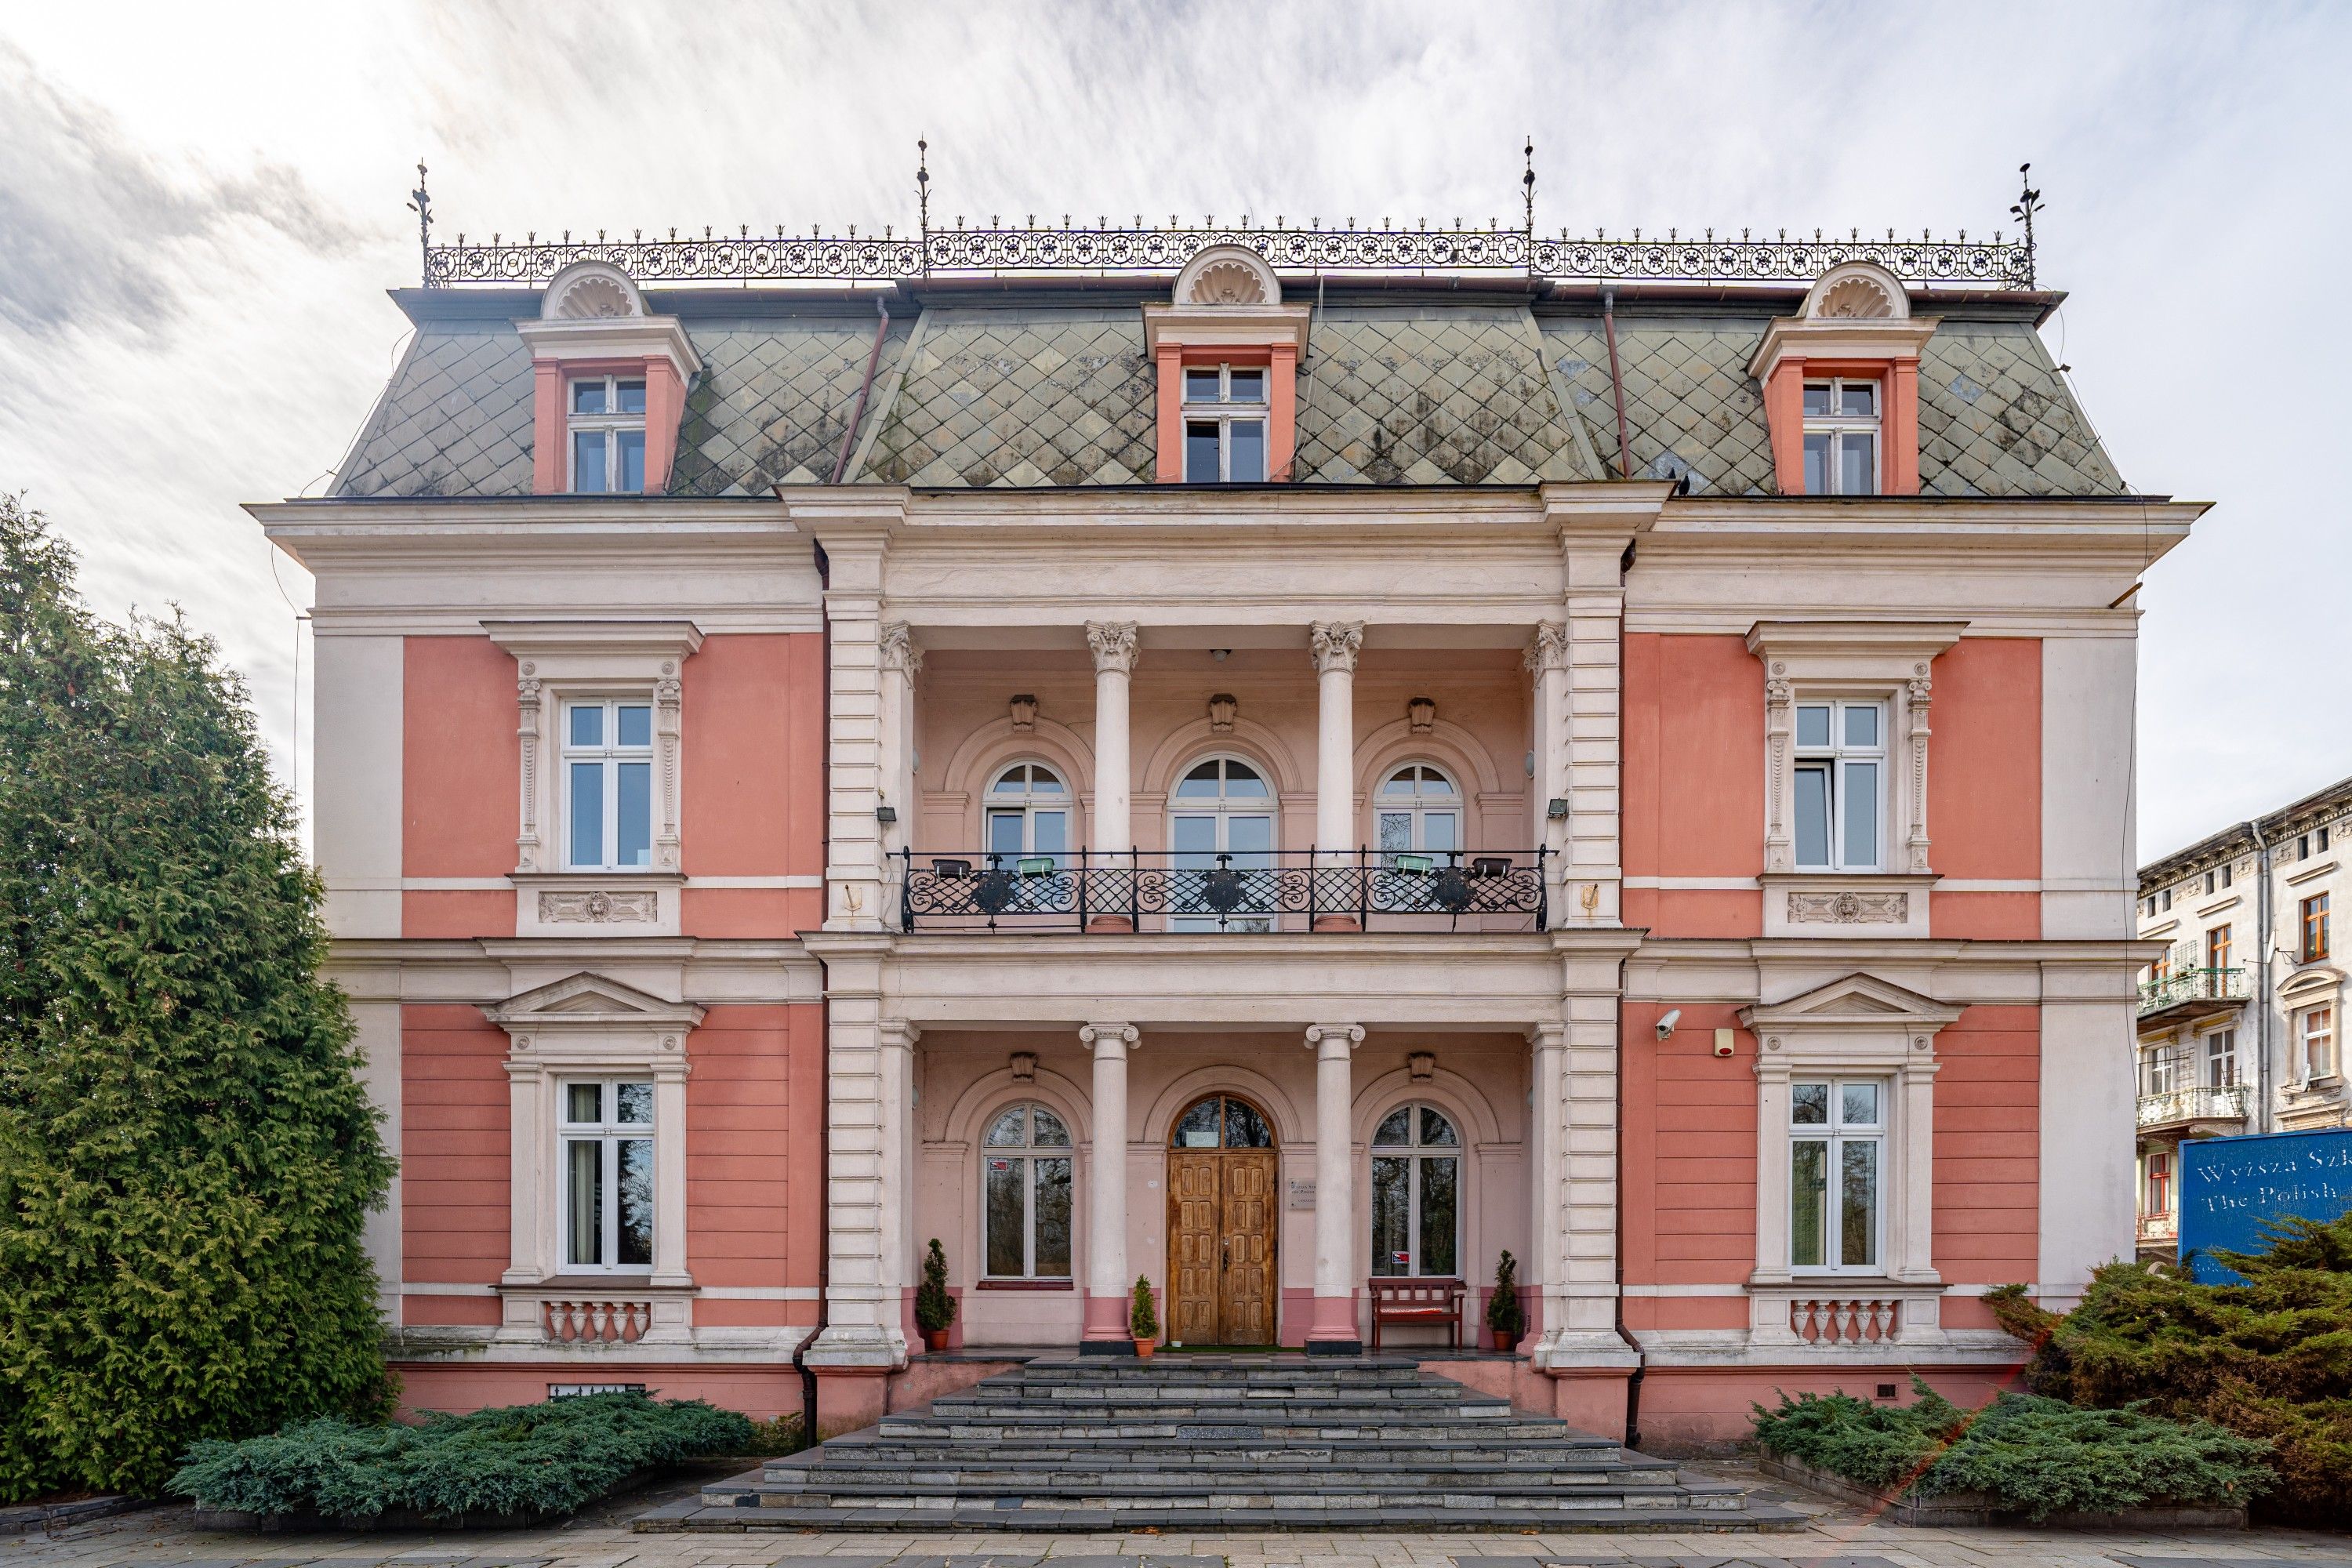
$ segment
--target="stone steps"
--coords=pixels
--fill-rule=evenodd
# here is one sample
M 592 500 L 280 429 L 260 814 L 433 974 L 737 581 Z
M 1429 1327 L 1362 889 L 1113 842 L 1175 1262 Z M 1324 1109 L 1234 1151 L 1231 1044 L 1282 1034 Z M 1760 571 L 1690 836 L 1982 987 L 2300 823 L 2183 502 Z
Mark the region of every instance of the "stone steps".
M 991 1528 L 994 1530 L 1468 1528 L 1708 1530 L 1795 1527 L 1802 1516 L 1749 1501 L 1740 1487 L 1684 1477 L 1674 1466 L 1423 1372 L 1405 1358 L 1183 1357 L 1149 1363 L 1073 1357 L 1039 1360 L 727 1482 L 640 1518 L 640 1530 Z

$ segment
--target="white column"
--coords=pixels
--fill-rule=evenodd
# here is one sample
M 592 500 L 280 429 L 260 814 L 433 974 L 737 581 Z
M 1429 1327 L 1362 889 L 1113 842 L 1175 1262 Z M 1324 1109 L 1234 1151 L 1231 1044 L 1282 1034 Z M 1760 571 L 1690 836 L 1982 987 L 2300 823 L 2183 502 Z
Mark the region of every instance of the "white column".
M 885 921 L 895 928 L 899 922 L 898 899 L 904 866 L 891 857 L 914 843 L 916 818 L 912 684 L 921 668 L 923 655 L 904 622 L 886 622 L 880 626 L 879 764 L 881 806 L 896 814 L 895 823 L 879 826 L 880 847 L 884 858 Z
M 1310 626 L 1310 647 L 1318 679 L 1318 715 L 1317 768 L 1317 847 L 1329 857 L 1343 858 L 1357 843 L 1354 805 L 1352 681 L 1364 631 L 1361 622 L 1318 622 Z
M 1088 1268 L 1082 1353 L 1126 1353 L 1132 1346 L 1128 1317 L 1129 1278 L 1126 1245 L 1127 1222 L 1128 1054 L 1139 1037 L 1134 1026 L 1118 1022 L 1094 1022 L 1080 1028 L 1080 1040 L 1092 1050 L 1092 1142 L 1088 1170 Z
M 1354 1222 L 1352 1211 L 1351 1058 L 1365 1032 L 1359 1025 L 1320 1024 L 1308 1026 L 1305 1041 L 1317 1057 L 1314 1315 L 1307 1339 L 1309 1353 L 1356 1353 L 1361 1344 L 1353 1290 Z
M 1091 813 L 1091 847 L 1098 857 L 1127 857 L 1136 847 L 1131 825 L 1130 678 L 1138 655 L 1138 627 L 1132 623 L 1088 622 L 1086 628 L 1097 671 L 1094 799 Z M 1097 915 L 1089 923 L 1096 930 L 1131 930 L 1132 921 L 1129 914 Z
M 1535 760 L 1528 843 L 1550 851 L 1545 869 L 1548 924 L 1555 927 L 1567 923 L 1574 912 L 1569 903 L 1566 873 L 1570 820 L 1549 815 L 1552 800 L 1568 801 L 1570 789 L 1567 729 L 1567 634 L 1563 623 L 1538 623 L 1522 660 L 1532 677 L 1530 739 Z
M 881 958 L 887 937 L 821 938 L 827 965 L 829 1021 L 825 1110 L 828 1122 L 824 1224 L 827 1324 L 804 1358 L 811 1367 L 867 1373 L 906 1365 L 905 1290 L 911 1279 L 905 1255 L 907 1193 L 904 1143 L 912 1134 L 908 1114 L 908 1059 L 915 1031 L 902 1020 L 881 1016 Z
M 692 1283 L 687 1262 L 687 1163 L 686 1090 L 688 1065 L 678 1035 L 664 1034 L 653 1068 L 654 1090 L 655 1216 L 651 1283 L 659 1286 L 685 1286 Z
M 1528 1030 L 1531 1050 L 1528 1157 L 1530 1178 L 1530 1232 L 1521 1283 L 1534 1287 L 1538 1303 L 1530 1328 L 1543 1346 L 1556 1341 L 1568 1315 L 1564 1287 L 1567 1277 L 1568 1151 L 1567 1032 L 1565 1023 L 1545 1021 Z

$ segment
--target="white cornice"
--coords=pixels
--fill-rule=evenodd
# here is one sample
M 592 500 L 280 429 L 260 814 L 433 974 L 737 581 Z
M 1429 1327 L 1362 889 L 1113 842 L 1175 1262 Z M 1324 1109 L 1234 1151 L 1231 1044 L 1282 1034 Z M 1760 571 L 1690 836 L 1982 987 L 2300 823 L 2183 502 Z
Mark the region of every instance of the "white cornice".
M 1311 306 L 1306 304 L 1187 305 L 1156 301 L 1142 305 L 1147 354 L 1152 354 L 1162 341 L 1182 346 L 1246 348 L 1264 348 L 1277 342 L 1290 342 L 1302 353 L 1306 351 Z
M 1765 381 L 1780 360 L 1791 354 L 1804 359 L 1913 362 L 1936 329 L 1937 319 L 1794 318 L 1772 320 L 1748 367 L 1749 376 Z

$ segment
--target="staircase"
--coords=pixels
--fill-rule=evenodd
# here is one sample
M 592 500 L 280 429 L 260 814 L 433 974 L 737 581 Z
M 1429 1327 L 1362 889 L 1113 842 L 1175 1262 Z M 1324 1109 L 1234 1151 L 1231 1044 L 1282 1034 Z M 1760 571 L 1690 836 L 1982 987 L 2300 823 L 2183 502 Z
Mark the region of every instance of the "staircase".
M 1673 1466 L 1423 1372 L 1411 1358 L 1184 1355 L 1140 1363 L 1121 1358 L 1043 1357 L 914 1412 L 901 1413 L 639 1518 L 638 1530 L 860 1529 L 996 1529 L 1034 1531 L 1188 1528 L 1344 1529 L 1746 1530 L 1800 1527 L 1802 1515 L 1749 1500 L 1739 1487 L 1683 1477 Z

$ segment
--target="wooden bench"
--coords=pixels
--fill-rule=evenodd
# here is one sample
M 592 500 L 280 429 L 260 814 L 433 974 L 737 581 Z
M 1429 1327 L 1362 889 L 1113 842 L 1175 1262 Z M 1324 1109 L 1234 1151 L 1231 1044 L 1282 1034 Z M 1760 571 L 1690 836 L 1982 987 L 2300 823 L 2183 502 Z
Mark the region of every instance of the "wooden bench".
M 1423 1277 L 1372 1277 L 1369 1281 L 1372 1324 L 1371 1349 L 1379 1350 L 1382 1325 L 1446 1327 L 1451 1348 L 1461 1349 L 1461 1326 L 1467 1285 L 1463 1279 Z

